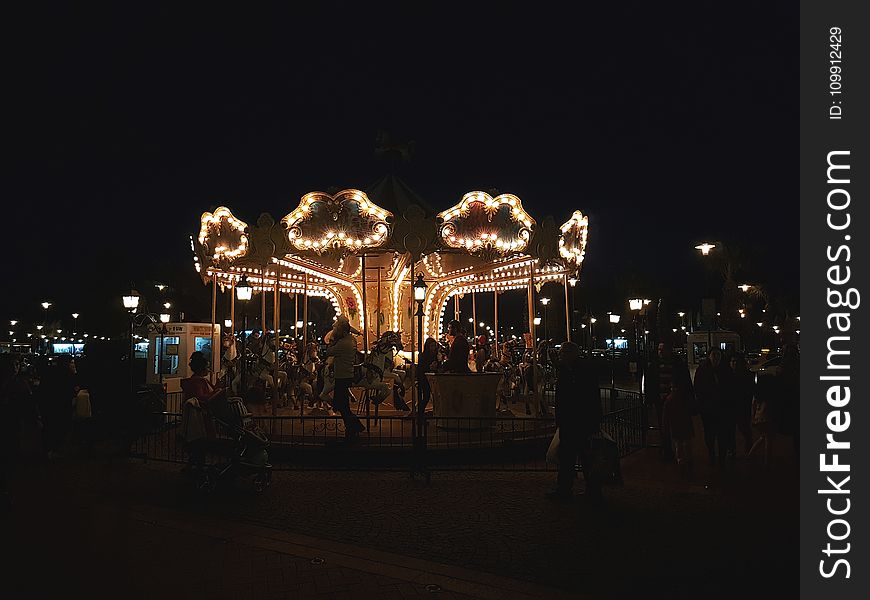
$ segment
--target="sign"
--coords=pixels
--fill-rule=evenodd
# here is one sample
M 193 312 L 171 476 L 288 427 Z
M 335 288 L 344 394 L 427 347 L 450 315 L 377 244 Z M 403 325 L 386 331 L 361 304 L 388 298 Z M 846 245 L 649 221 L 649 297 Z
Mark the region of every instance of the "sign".
M 169 356 L 177 356 L 178 354 L 179 345 L 177 344 L 167 344 L 165 354 Z

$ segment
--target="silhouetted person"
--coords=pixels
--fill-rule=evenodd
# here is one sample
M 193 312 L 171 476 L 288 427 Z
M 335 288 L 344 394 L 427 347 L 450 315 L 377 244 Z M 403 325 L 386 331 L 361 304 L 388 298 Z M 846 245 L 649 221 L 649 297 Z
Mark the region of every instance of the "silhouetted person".
M 447 335 L 450 346 L 450 351 L 447 359 L 442 367 L 443 372 L 452 373 L 469 373 L 470 369 L 468 363 L 470 348 L 460 321 L 453 320 L 448 325 L 448 331 Z
M 778 394 L 780 425 L 780 432 L 786 435 L 792 436 L 794 456 L 796 461 L 799 457 L 799 442 L 800 384 L 799 377 L 800 359 L 798 349 L 791 344 L 783 345 L 783 358 L 780 371 L 774 378 Z
M 345 427 L 346 441 L 353 441 L 357 440 L 360 432 L 365 431 L 365 427 L 359 419 L 352 411 L 350 407 L 350 387 L 353 382 L 354 374 L 354 368 L 357 352 L 357 343 L 350 331 L 354 331 L 346 317 L 341 316 L 335 321 L 330 338 L 330 344 L 325 353 L 326 358 L 332 357 L 335 377 L 335 385 L 332 404 L 335 411 L 341 414 Z
M 692 416 L 696 413 L 693 394 L 685 385 L 681 385 L 676 381 L 671 381 L 671 390 L 664 402 L 662 410 L 662 426 L 667 438 L 672 442 L 674 454 L 682 476 L 687 477 L 691 471 L 692 463 L 691 443 L 694 436 L 694 429 Z
M 657 355 L 653 365 L 652 375 L 654 394 L 652 398 L 662 437 L 662 458 L 669 461 L 674 458 L 674 446 L 669 436 L 669 430 L 663 425 L 663 410 L 664 404 L 672 388 L 672 383 L 676 382 L 679 388 L 693 400 L 694 396 L 692 389 L 691 381 L 686 364 L 678 357 L 674 355 L 670 346 L 665 343 L 659 343 L 657 350 Z
M 710 465 L 715 465 L 717 444 L 719 463 L 723 465 L 731 443 L 732 432 L 735 428 L 733 406 L 732 375 L 729 367 L 723 364 L 721 350 L 714 348 L 709 355 L 699 366 L 695 374 L 694 389 L 699 406 L 704 430 L 704 436 Z
M 590 438 L 599 430 L 601 418 L 601 406 L 597 373 L 590 360 L 581 360 L 578 346 L 572 342 L 564 342 L 560 348 L 555 398 L 555 419 L 559 433 L 557 489 L 547 494 L 551 499 L 562 500 L 571 499 L 575 473 L 575 460 L 579 457 L 586 485 L 585 495 L 589 501 L 596 502 L 601 500 L 601 483 L 592 467 Z
M 39 405 L 44 425 L 43 438 L 44 446 L 49 459 L 61 456 L 60 450 L 71 427 L 73 410 L 73 398 L 77 392 L 75 363 L 71 356 L 63 355 L 56 358 L 53 365 L 47 369 L 40 382 Z
M 743 437 L 744 445 L 744 452 L 748 455 L 753 443 L 752 424 L 752 406 L 755 393 L 755 376 L 748 368 L 747 363 L 742 354 L 736 354 L 731 360 L 731 366 L 734 376 L 734 406 L 736 426 Z M 736 450 L 736 441 L 731 450 Z
M 8 488 L 8 473 L 20 453 L 22 424 L 26 421 L 38 419 L 32 399 L 30 386 L 20 372 L 20 364 L 17 358 L 10 354 L 1 354 L 0 359 L 0 510 L 8 509 L 11 505 L 11 499 Z
M 437 342 L 434 338 L 428 337 L 424 344 L 423 350 L 418 357 L 418 363 L 415 371 L 419 394 L 419 414 L 423 414 L 430 400 L 431 394 L 431 388 L 425 373 L 434 371 L 438 358 L 438 346 Z

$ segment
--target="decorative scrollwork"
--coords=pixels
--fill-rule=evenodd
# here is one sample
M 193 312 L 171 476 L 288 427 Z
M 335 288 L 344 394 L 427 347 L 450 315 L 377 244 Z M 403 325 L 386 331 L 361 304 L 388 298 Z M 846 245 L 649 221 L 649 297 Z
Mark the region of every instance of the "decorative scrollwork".
M 473 254 L 478 254 L 486 258 L 523 251 L 527 248 L 535 222 L 524 210 L 519 198 L 511 194 L 503 194 L 494 198 L 485 192 L 478 191 L 466 194 L 459 204 L 437 215 L 441 223 L 439 230 L 441 242 L 451 248 L 464 249 Z
M 222 206 L 212 212 L 204 212 L 201 218 L 201 225 L 197 241 L 199 245 L 201 258 L 210 261 L 213 265 L 224 268 L 247 253 L 249 241 L 247 233 L 247 224 L 234 217 L 230 209 Z
M 334 196 L 321 192 L 312 192 L 305 195 L 297 208 L 282 219 L 290 245 L 297 250 L 313 252 L 317 254 L 330 253 L 345 256 L 363 249 L 380 247 L 389 241 L 393 219 L 392 213 L 373 204 L 363 191 L 351 189 L 339 192 Z

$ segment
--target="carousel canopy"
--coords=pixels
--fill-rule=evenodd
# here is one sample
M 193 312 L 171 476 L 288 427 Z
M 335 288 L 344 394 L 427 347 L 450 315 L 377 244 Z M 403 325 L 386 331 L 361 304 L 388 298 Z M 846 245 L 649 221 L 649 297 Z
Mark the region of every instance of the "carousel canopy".
M 411 275 L 422 274 L 430 283 L 426 293 L 424 324 L 428 333 L 437 329 L 448 298 L 471 291 L 504 291 L 578 276 L 584 260 L 588 233 L 588 217 L 575 210 L 560 227 L 550 215 L 538 221 L 526 211 L 520 198 L 508 193 L 496 195 L 482 191 L 467 192 L 448 208 L 438 213 L 399 178 L 388 175 L 366 190 L 347 189 L 334 193 L 315 191 L 304 195 L 296 207 L 278 220 L 263 212 L 252 227 L 239 219 L 226 206 L 202 214 L 197 235 L 190 236 L 195 265 L 203 280 L 230 286 L 244 274 L 256 289 L 282 291 L 329 298 L 338 314 L 347 314 L 362 327 L 371 321 L 400 331 L 412 310 Z

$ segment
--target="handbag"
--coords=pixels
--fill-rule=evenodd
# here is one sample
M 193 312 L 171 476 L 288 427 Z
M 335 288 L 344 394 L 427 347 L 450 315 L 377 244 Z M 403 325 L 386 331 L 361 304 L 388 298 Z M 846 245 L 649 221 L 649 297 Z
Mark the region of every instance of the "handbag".
M 558 465 L 558 457 L 560 440 L 559 439 L 559 429 L 557 428 L 549 445 L 548 449 L 546 453 L 546 462 L 554 465 Z

